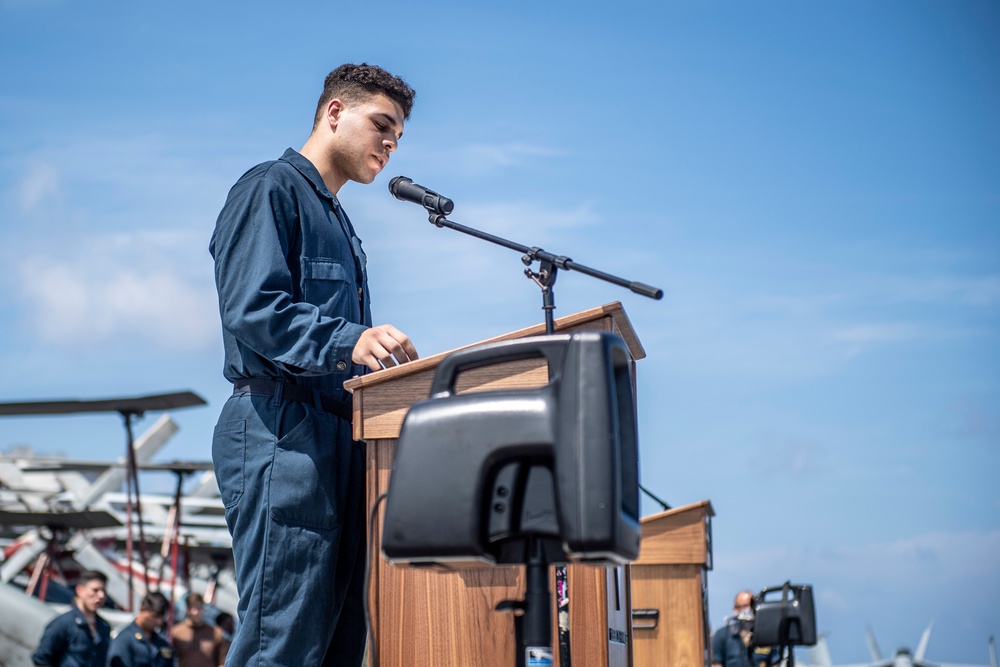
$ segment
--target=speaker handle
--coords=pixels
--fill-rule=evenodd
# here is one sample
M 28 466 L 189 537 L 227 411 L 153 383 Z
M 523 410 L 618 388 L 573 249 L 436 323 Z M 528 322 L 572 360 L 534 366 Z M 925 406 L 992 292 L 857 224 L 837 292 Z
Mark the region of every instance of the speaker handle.
M 545 358 L 547 362 L 551 381 L 562 367 L 566 349 L 571 339 L 571 334 L 558 334 L 489 343 L 460 350 L 449 355 L 439 363 L 431 388 L 430 398 L 446 398 L 454 395 L 457 376 L 464 371 L 500 363 L 535 358 Z

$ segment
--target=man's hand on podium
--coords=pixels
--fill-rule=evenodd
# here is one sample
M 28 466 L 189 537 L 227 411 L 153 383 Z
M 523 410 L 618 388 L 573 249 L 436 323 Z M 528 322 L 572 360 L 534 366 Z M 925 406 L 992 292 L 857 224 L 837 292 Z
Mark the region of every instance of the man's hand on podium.
M 360 337 L 352 353 L 352 359 L 354 363 L 366 365 L 370 369 L 375 371 L 418 359 L 418 355 L 413 345 L 408 337 L 389 323 L 366 329 Z

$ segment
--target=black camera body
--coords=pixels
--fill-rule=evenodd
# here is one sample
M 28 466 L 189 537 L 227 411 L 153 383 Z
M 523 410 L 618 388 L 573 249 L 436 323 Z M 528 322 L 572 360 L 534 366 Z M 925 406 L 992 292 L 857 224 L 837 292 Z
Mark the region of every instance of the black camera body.
M 752 644 L 756 647 L 776 647 L 809 646 L 815 645 L 817 641 L 812 585 L 793 585 L 787 582 L 783 586 L 765 588 L 754 598 L 753 605 L 754 614 Z

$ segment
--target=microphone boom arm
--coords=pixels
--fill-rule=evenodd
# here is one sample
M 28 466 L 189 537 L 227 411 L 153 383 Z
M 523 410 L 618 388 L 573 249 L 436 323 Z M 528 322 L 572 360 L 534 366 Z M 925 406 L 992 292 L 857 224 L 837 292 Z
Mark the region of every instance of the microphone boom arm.
M 635 293 L 657 300 L 662 299 L 663 293 L 661 289 L 636 281 L 630 281 L 584 265 L 564 256 L 557 256 L 536 247 L 529 247 L 467 226 L 448 219 L 443 215 L 431 213 L 428 220 L 437 227 L 445 227 L 524 253 L 525 265 L 533 261 L 547 261 L 557 268 L 577 271 L 605 281 L 628 289 Z
M 527 267 L 535 261 L 540 261 L 540 270 L 536 273 L 529 268 L 525 270 L 526 275 L 541 287 L 543 294 L 543 307 L 545 311 L 547 333 L 552 333 L 554 329 L 552 312 L 555 308 L 553 300 L 552 290 L 558 269 L 573 270 L 628 289 L 637 294 L 658 300 L 662 298 L 663 290 L 637 281 L 630 281 L 576 262 L 566 256 L 556 255 L 537 247 L 529 247 L 462 224 L 448 219 L 445 215 L 429 210 L 429 221 L 437 227 L 446 227 L 489 242 L 523 253 L 522 260 Z

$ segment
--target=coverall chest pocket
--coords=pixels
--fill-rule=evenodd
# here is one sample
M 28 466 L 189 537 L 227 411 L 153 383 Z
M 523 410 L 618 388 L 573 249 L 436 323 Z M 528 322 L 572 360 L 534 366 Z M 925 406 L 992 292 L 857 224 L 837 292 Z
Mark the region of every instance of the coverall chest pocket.
M 305 301 L 318 307 L 323 315 L 331 317 L 342 317 L 354 322 L 360 322 L 360 311 L 358 291 L 353 263 L 349 267 L 337 259 L 327 258 L 302 258 L 302 290 Z

